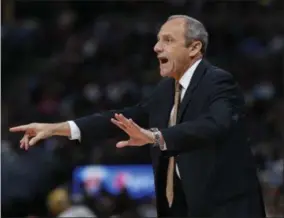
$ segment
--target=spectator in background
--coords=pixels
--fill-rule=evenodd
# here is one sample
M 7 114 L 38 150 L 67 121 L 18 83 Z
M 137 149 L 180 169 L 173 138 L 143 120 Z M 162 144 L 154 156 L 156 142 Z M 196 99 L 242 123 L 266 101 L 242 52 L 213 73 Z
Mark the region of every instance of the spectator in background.
M 68 195 L 68 191 L 64 188 L 57 188 L 50 193 L 49 193 L 47 201 L 48 207 L 51 214 L 51 216 L 55 217 L 57 216 L 71 207 L 71 203 Z

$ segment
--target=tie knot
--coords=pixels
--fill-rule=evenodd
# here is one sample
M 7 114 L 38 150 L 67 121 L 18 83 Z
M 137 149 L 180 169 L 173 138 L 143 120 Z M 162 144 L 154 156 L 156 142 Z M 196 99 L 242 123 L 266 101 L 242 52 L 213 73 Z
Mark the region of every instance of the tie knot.
M 175 92 L 180 92 L 182 87 L 179 82 L 180 81 L 176 81 L 175 84 Z

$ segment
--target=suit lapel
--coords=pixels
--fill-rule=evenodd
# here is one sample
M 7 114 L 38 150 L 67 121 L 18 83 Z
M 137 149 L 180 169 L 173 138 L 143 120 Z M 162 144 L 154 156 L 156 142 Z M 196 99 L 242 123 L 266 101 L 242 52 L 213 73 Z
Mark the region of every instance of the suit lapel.
M 191 80 L 190 84 L 187 89 L 184 97 L 180 105 L 180 107 L 178 111 L 177 123 L 179 123 L 184 112 L 187 106 L 191 100 L 193 95 L 194 91 L 198 85 L 198 84 L 200 80 L 203 76 L 207 67 L 209 66 L 209 64 L 206 60 L 202 60 L 199 64 L 194 73 Z

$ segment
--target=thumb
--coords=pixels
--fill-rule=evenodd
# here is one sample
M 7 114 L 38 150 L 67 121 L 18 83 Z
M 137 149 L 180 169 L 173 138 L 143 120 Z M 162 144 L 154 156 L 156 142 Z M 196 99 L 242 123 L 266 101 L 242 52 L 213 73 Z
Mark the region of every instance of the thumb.
M 126 141 L 121 141 L 116 144 L 117 149 L 118 148 L 122 148 L 128 146 L 129 146 L 129 141 L 128 140 Z
M 34 137 L 30 140 L 29 145 L 31 146 L 35 145 L 38 141 L 44 138 L 44 134 L 45 133 L 41 132 L 39 133 Z

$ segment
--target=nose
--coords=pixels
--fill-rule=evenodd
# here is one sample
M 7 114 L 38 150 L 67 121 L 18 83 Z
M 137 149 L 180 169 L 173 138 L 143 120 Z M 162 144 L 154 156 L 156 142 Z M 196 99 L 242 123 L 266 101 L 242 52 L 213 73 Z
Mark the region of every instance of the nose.
M 162 52 L 162 48 L 163 50 L 161 43 L 157 42 L 154 47 L 154 51 L 157 53 L 158 53 Z

